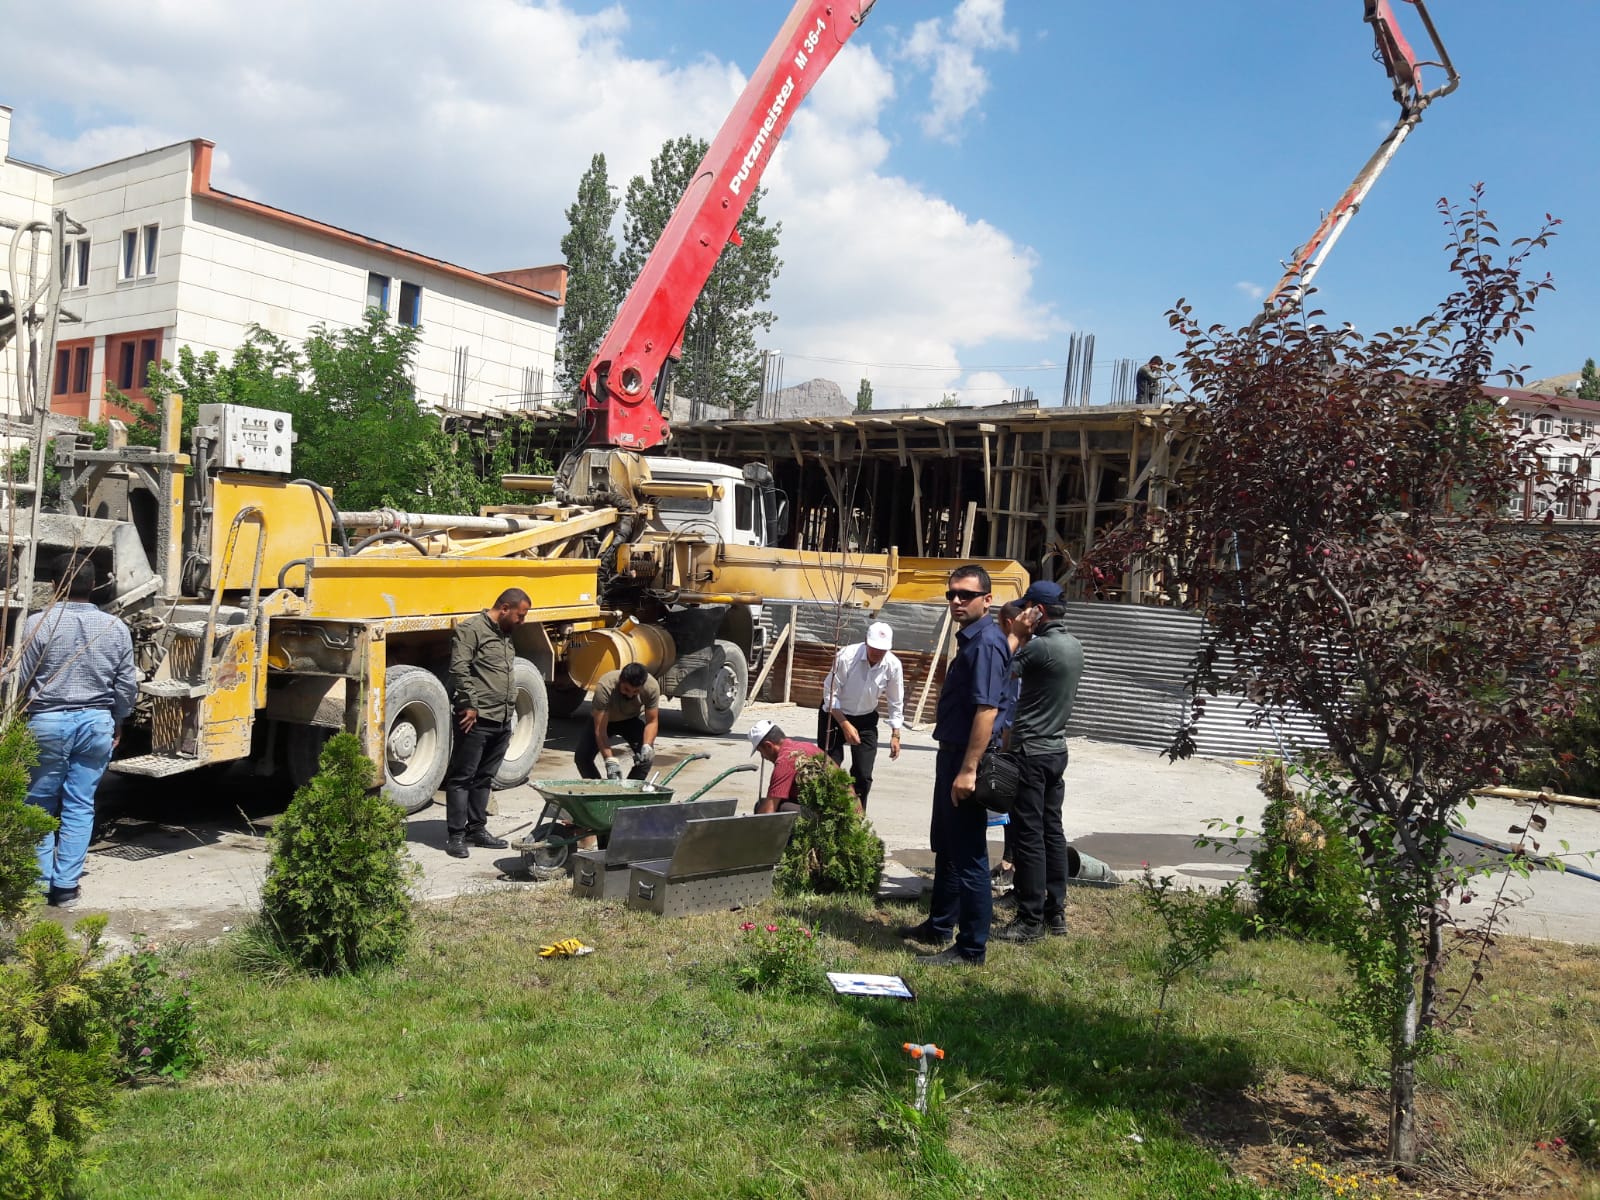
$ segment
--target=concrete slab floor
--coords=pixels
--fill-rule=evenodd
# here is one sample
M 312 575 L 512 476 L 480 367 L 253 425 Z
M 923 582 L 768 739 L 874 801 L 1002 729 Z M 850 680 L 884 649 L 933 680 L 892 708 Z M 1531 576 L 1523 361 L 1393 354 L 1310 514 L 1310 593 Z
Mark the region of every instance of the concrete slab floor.
M 255 910 L 267 862 L 266 826 L 287 800 L 282 785 L 234 771 L 206 771 L 157 781 L 108 775 L 100 794 L 101 819 L 109 832 L 91 851 L 80 904 L 73 910 L 47 910 L 67 923 L 86 912 L 107 911 L 110 935 L 121 941 L 139 932 L 163 939 L 208 940 L 235 926 Z M 1192 845 L 1213 818 L 1258 823 L 1263 804 L 1253 764 L 1197 759 L 1172 764 L 1160 755 L 1127 747 L 1073 740 L 1066 778 L 1065 825 L 1073 844 L 1131 879 L 1145 864 L 1200 887 L 1237 875 L 1242 862 Z M 929 877 L 928 814 L 935 751 L 929 730 L 907 732 L 899 761 L 880 751 L 868 816 L 889 850 L 884 898 L 913 901 Z M 533 885 L 520 877 L 521 856 L 514 851 L 473 850 L 465 861 L 444 854 L 445 825 L 441 801 L 409 819 L 409 852 L 422 868 L 418 895 L 434 899 L 499 888 L 564 887 L 564 882 Z M 817 730 L 815 710 L 763 704 L 747 707 L 733 733 L 719 738 L 692 734 L 670 706 L 663 711 L 658 764 L 663 770 L 688 753 L 709 752 L 712 759 L 686 767 L 673 786 L 682 800 L 727 767 L 752 761 L 745 732 L 756 719 L 774 719 L 792 736 L 810 740 Z M 1525 898 L 1509 917 L 1509 932 L 1600 945 L 1600 883 L 1540 871 L 1529 881 L 1513 879 L 1507 890 Z M 543 802 L 530 786 L 498 793 L 490 831 L 513 840 L 533 829 Z M 1565 838 L 1575 850 L 1600 849 L 1600 812 L 1564 807 L 1553 812 L 1542 843 L 1548 852 Z M 577 775 L 571 755 L 586 707 L 574 718 L 555 721 L 534 778 L 559 779 Z M 1468 812 L 1468 831 L 1501 842 L 1527 810 L 1493 799 Z M 707 795 L 737 797 L 741 813 L 750 811 L 758 794 L 758 773 L 734 774 Z

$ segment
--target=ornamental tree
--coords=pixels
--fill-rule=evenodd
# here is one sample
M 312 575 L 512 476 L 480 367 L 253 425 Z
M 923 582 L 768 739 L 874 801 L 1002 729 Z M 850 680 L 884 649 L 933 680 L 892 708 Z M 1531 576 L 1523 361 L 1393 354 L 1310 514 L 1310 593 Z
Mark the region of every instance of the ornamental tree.
M 1490 377 L 1516 382 L 1518 371 L 1495 372 L 1495 355 L 1508 337 L 1521 344 L 1535 301 L 1552 283 L 1523 278 L 1528 257 L 1553 237 L 1555 220 L 1502 252 L 1478 188 L 1464 208 L 1440 201 L 1456 290 L 1420 322 L 1371 335 L 1323 321 L 1324 313 L 1274 312 L 1246 330 L 1202 325 L 1181 300 L 1170 315 L 1190 389 L 1178 412 L 1198 446 L 1171 510 L 1137 514 L 1083 566 L 1087 577 L 1108 577 L 1135 555 L 1161 565 L 1167 588 L 1202 610 L 1212 634 L 1193 665 L 1193 721 L 1203 721 L 1207 697 L 1225 691 L 1308 714 L 1327 737 L 1332 769 L 1318 773 L 1320 790 L 1361 852 L 1367 897 L 1341 946 L 1351 970 L 1350 1004 L 1386 1053 L 1390 1090 L 1389 1150 L 1394 1160 L 1416 1157 L 1415 1066 L 1464 996 L 1449 996 L 1440 969 L 1464 931 L 1453 913 L 1469 895 L 1463 873 L 1447 855 L 1451 825 L 1476 790 L 1501 781 L 1545 722 L 1572 712 L 1580 699 L 1580 656 L 1600 635 L 1600 550 L 1546 521 L 1532 525 L 1508 517 L 1508 500 L 1528 483 L 1557 492 L 1577 483 L 1538 476 L 1537 441 L 1513 428 L 1484 387 Z M 1193 753 L 1192 723 L 1176 734 L 1171 755 Z

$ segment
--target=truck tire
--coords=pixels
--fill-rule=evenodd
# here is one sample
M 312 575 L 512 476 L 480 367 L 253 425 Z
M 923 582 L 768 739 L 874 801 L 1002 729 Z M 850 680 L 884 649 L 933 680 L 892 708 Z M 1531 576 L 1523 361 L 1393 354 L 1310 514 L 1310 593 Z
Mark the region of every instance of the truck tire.
M 493 787 L 498 790 L 516 787 L 526 782 L 543 750 L 548 728 L 549 706 L 545 682 L 533 662 L 518 657 L 514 664 L 513 675 L 516 697 L 512 731 L 505 757 L 494 778 Z
M 682 709 L 685 720 L 695 731 L 716 735 L 727 733 L 732 727 L 746 703 L 749 678 L 746 657 L 737 644 L 719 639 L 715 644 L 722 650 L 722 664 L 709 674 L 703 697 L 683 697 Z
M 400 665 L 388 668 L 385 677 L 384 764 L 383 788 L 392 801 L 409 815 L 430 806 L 448 770 L 452 744 L 452 715 L 449 694 L 437 677 L 423 667 Z

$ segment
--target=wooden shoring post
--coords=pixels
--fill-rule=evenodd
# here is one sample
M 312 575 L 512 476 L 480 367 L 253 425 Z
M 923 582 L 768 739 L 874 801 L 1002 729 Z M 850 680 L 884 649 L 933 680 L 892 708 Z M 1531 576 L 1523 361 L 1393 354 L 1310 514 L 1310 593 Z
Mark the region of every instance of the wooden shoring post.
M 1086 494 L 1084 540 L 1083 550 L 1086 554 L 1092 549 L 1096 527 L 1098 500 L 1103 474 L 1103 460 L 1099 452 L 1090 456 L 1086 481 Z
M 915 525 L 915 540 L 917 557 L 925 557 L 925 541 L 924 528 L 927 518 L 923 510 L 922 492 L 920 479 L 922 464 L 920 454 L 910 459 L 913 482 L 913 517 Z
M 783 698 L 783 704 L 791 703 L 793 673 L 794 653 L 795 645 L 798 639 L 797 634 L 790 638 L 785 653 L 785 664 Z M 792 630 L 797 624 L 799 605 L 792 602 L 789 606 L 789 626 Z
M 1025 510 L 1032 473 L 1024 468 L 1023 458 L 1022 433 L 1014 432 L 1012 436 L 1011 479 L 1009 505 L 1014 515 Z M 1007 518 L 1006 557 L 1020 561 L 1024 552 L 1027 528 L 1024 519 L 1013 515 Z

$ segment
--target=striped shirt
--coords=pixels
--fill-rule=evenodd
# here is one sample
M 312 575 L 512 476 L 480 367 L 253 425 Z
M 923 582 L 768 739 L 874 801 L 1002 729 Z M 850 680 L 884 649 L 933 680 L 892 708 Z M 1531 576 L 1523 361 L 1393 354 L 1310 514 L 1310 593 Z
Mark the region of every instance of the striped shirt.
M 29 715 L 58 711 L 107 708 L 119 724 L 133 711 L 138 685 L 131 636 L 125 623 L 87 602 L 65 600 L 27 618 L 17 667 L 26 693 L 26 708 Z

